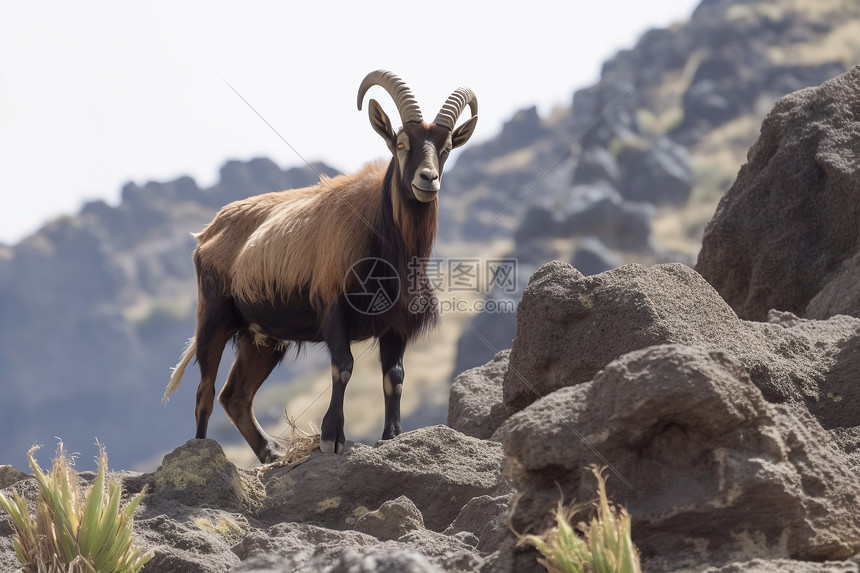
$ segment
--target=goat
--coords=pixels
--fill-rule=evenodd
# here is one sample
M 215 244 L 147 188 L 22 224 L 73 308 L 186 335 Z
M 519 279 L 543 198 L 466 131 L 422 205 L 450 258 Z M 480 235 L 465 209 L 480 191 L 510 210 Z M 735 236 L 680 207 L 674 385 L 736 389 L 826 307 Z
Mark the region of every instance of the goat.
M 197 237 L 198 243 L 193 256 L 198 282 L 197 329 L 174 369 L 164 396 L 165 403 L 180 382 L 187 365 L 196 357 L 201 373 L 195 405 L 196 438 L 205 438 L 213 406 L 217 370 L 227 341 L 233 337 L 237 354 L 218 401 L 263 464 L 282 457 L 285 449 L 261 429 L 252 409 L 255 393 L 285 355 L 288 346 L 324 342 L 331 356 L 332 383 L 331 402 L 321 424 L 320 450 L 327 453 L 342 453 L 345 444 L 343 404 L 345 389 L 354 369 L 350 342 L 377 338 L 382 369 L 385 415 L 382 439 L 391 439 L 401 433 L 400 400 L 404 378 L 403 355 L 408 342 L 437 323 L 439 313 L 433 304 L 423 310 L 414 303 L 433 300 L 432 286 L 426 275 L 426 263 L 435 239 L 441 175 L 450 150 L 467 143 L 477 124 L 477 100 L 471 89 L 460 87 L 451 94 L 432 123 L 425 123 L 412 91 L 394 74 L 380 69 L 367 75 L 359 86 L 357 104 L 360 111 L 366 91 L 378 84 L 394 99 L 403 126 L 396 132 L 379 103 L 371 98 L 368 113 L 372 128 L 383 138 L 393 158 L 368 164 L 357 173 L 329 178 L 322 176 L 318 185 L 254 196 L 225 205 Z M 352 303 L 376 296 L 385 304 L 370 307 Z M 455 124 L 467 104 L 472 116 L 456 129 Z M 378 292 L 366 290 L 372 278 Z

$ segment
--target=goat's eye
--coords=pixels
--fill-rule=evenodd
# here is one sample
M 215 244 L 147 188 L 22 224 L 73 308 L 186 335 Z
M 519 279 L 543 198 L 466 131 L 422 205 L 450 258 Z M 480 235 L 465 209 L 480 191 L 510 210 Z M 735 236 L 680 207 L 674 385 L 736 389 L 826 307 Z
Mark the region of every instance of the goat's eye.
M 401 150 L 404 149 L 405 149 L 405 143 L 401 142 L 399 143 L 398 143 L 396 147 Z

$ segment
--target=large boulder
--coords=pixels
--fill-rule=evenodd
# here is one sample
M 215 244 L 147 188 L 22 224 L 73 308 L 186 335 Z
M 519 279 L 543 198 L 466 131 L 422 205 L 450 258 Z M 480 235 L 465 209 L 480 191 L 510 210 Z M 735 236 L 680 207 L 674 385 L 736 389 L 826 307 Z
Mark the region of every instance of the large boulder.
M 765 320 L 770 309 L 777 309 L 820 319 L 837 314 L 860 316 L 860 295 L 855 287 L 860 278 L 860 72 L 857 67 L 819 86 L 798 91 L 780 99 L 762 124 L 760 137 L 748 152 L 748 161 L 740 170 L 735 182 L 723 198 L 705 231 L 696 269 L 711 283 L 742 319 Z
M 546 265 L 533 275 L 519 308 L 518 332 L 511 351 L 503 388 L 504 406 L 515 412 L 560 388 L 588 382 L 611 361 L 628 352 L 660 344 L 675 343 L 728 352 L 743 365 L 751 379 L 769 401 L 808 407 L 826 428 L 860 426 L 859 395 L 854 381 L 860 369 L 860 319 L 838 315 L 826 321 L 803 320 L 786 313 L 772 313 L 770 323 L 741 321 L 711 286 L 691 268 L 680 264 L 663 264 L 650 267 L 628 265 L 587 278 L 569 265 L 558 261 Z
M 506 465 L 518 492 L 518 502 L 512 505 L 512 524 L 518 531 L 540 531 L 550 523 L 550 511 L 556 507 L 562 494 L 566 501 L 592 499 L 595 482 L 587 468 L 590 464 L 607 465 L 609 497 L 625 505 L 633 518 L 633 539 L 653 571 L 699 566 L 703 559 L 713 565 L 764 556 L 815 561 L 846 559 L 860 551 L 860 479 L 847 468 L 843 455 L 830 444 L 827 433 L 805 411 L 769 403 L 751 380 L 745 366 L 724 352 L 681 345 L 665 345 L 632 352 L 612 362 L 590 382 L 557 390 L 509 419 L 503 428 Z

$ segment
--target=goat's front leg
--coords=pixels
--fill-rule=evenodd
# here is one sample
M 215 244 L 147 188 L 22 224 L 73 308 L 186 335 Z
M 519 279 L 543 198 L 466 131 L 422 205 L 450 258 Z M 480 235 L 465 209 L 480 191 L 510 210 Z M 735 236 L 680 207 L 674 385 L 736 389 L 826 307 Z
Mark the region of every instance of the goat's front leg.
M 341 303 L 337 304 L 330 312 L 324 328 L 324 339 L 329 349 L 331 357 L 332 382 L 331 399 L 330 405 L 323 419 L 321 430 L 320 448 L 323 453 L 342 453 L 345 445 L 343 404 L 346 386 L 351 377 L 353 369 L 353 356 L 350 348 L 349 329 Z
M 382 366 L 385 409 L 385 418 L 382 439 L 392 439 L 401 433 L 400 403 L 404 378 L 403 360 L 406 344 L 404 337 L 389 331 L 379 338 L 380 346 L 380 359 Z

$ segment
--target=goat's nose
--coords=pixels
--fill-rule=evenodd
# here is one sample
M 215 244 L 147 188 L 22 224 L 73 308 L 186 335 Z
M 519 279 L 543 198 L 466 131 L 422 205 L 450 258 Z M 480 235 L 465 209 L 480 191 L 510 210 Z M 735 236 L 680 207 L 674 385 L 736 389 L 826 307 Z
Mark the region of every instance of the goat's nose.
M 426 168 L 421 170 L 420 175 L 421 179 L 428 182 L 432 182 L 438 179 L 438 171 Z

